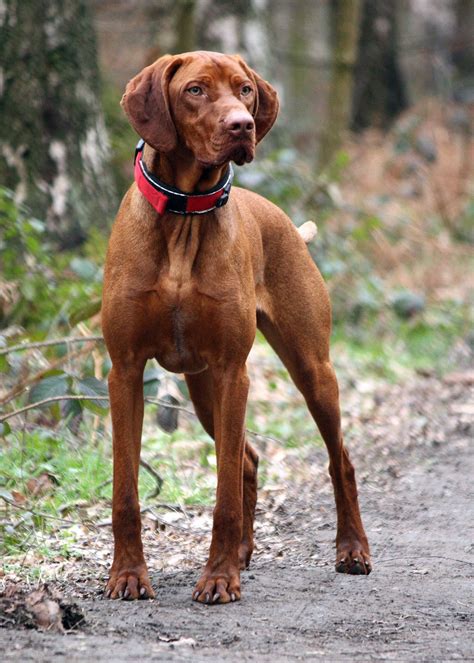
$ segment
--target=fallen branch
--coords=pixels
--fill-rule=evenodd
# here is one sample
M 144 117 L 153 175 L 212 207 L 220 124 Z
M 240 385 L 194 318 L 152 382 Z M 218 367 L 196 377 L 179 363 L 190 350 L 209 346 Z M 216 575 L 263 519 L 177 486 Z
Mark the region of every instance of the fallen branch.
M 69 525 L 76 525 L 87 526 L 95 530 L 97 526 L 91 522 L 86 520 L 84 521 L 75 521 L 52 515 L 41 512 L 36 511 L 28 507 L 23 506 L 16 503 L 7 498 L 5 495 L 1 494 L 0 497 L 2 499 L 9 505 L 15 508 L 31 513 L 35 517 L 39 517 L 51 520 L 59 521 Z
M 6 414 L 0 417 L 0 423 L 2 423 L 8 419 L 33 409 L 55 402 L 66 400 L 96 400 L 109 401 L 108 396 L 98 396 L 76 395 L 65 395 L 63 396 L 57 396 L 44 399 L 28 405 Z
M 109 402 L 109 396 L 96 396 L 80 394 L 81 395 L 74 395 L 70 394 L 68 395 L 56 396 L 47 398 L 28 405 L 6 414 L 0 417 L 0 423 L 2 423 L 8 419 L 25 412 L 48 404 L 65 400 L 76 400 L 105 401 Z M 196 416 L 194 412 L 181 406 L 171 404 L 161 399 L 154 399 L 146 396 L 145 402 L 179 410 L 191 415 Z
M 109 396 L 90 396 L 82 394 L 83 395 L 67 395 L 51 397 L 38 401 L 1 416 L 0 423 L 2 423 L 10 418 L 28 411 L 48 404 L 65 400 L 74 400 L 105 401 L 109 402 Z M 148 403 L 180 411 L 197 418 L 196 412 L 179 405 L 172 404 L 162 399 L 146 397 L 143 400 Z M 283 443 L 277 438 L 260 433 L 246 428 L 245 432 L 257 438 L 265 439 L 281 445 Z
M 28 387 L 38 382 L 49 372 L 57 368 L 67 361 L 70 361 L 90 352 L 90 346 L 87 346 L 69 354 L 63 356 L 52 362 L 46 367 L 31 376 L 31 375 L 23 379 L 19 382 L 6 394 L 0 398 L 0 404 L 4 405 L 12 400 Z
M 14 352 L 38 348 L 72 343 L 95 342 L 99 342 L 104 341 L 103 336 L 96 335 L 94 336 L 64 337 L 65 338 L 54 339 L 45 341 L 37 342 L 24 343 L 0 349 L 0 356 L 2 356 Z

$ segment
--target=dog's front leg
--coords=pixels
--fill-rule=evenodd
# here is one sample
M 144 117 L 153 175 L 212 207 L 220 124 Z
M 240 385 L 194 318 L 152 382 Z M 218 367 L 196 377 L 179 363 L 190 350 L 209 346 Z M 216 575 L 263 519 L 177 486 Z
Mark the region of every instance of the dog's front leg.
M 113 429 L 113 502 L 112 519 L 114 538 L 114 558 L 106 591 L 106 596 L 112 598 L 136 599 L 155 597 L 151 587 L 144 558 L 141 537 L 141 523 L 138 490 L 138 479 L 144 404 L 143 395 L 143 377 L 144 363 L 139 361 L 135 363 L 114 363 L 109 378 L 109 391 Z
M 243 515 L 243 467 L 245 443 L 244 426 L 249 383 L 245 365 L 223 370 L 213 371 L 214 391 L 214 421 L 218 477 L 212 537 L 208 561 L 193 593 L 194 600 L 205 603 L 226 603 L 240 599 L 239 547 L 242 539 Z

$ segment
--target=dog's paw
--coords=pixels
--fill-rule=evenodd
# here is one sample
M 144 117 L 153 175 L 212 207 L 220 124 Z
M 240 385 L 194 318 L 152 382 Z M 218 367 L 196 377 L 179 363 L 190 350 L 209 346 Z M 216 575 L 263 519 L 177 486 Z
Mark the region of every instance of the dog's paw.
M 343 546 L 339 546 L 338 549 L 335 568 L 337 572 L 353 575 L 366 575 L 370 574 L 372 567 L 369 554 L 364 547 L 358 542 L 354 542 L 351 544 L 346 544 Z
M 240 600 L 241 595 L 240 590 L 240 580 L 239 571 L 227 573 L 223 572 L 210 573 L 205 571 L 194 588 L 192 597 L 194 601 L 209 604 L 220 604 L 234 602 Z
M 145 570 L 124 570 L 117 572 L 112 572 L 105 589 L 105 598 L 120 599 L 129 600 L 155 598 L 155 594 L 150 583 L 147 571 L 145 566 Z

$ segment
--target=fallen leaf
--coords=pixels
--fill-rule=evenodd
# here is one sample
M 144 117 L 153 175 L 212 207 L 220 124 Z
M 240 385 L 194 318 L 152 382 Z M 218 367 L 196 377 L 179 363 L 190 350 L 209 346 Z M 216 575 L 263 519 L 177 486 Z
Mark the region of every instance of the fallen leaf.
M 15 504 L 24 504 L 27 500 L 26 496 L 19 492 L 20 491 L 13 490 L 12 489 L 11 494 L 14 499 Z
M 26 487 L 29 493 L 33 496 L 38 496 L 43 495 L 50 492 L 54 489 L 54 483 L 51 476 L 43 472 L 39 477 L 33 477 L 26 482 Z

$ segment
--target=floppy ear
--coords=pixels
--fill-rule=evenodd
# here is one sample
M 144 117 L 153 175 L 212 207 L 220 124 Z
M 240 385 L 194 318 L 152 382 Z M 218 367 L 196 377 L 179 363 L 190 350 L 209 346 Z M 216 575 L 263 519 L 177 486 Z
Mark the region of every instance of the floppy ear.
M 256 141 L 260 142 L 273 125 L 277 117 L 279 108 L 279 102 L 276 90 L 266 81 L 257 74 L 254 73 L 256 83 L 258 91 L 258 104 L 254 118 L 256 126 Z
M 235 58 L 253 81 L 257 88 L 258 93 L 255 106 L 253 112 L 256 128 L 256 139 L 259 143 L 272 127 L 276 119 L 279 108 L 279 102 L 276 90 L 266 81 L 250 68 L 240 56 L 236 54 Z
M 147 143 L 159 152 L 171 152 L 177 145 L 177 136 L 169 105 L 168 89 L 171 78 L 183 61 L 177 57 L 165 55 L 152 64 L 146 67 L 128 83 L 121 101 L 121 105 L 134 129 Z

